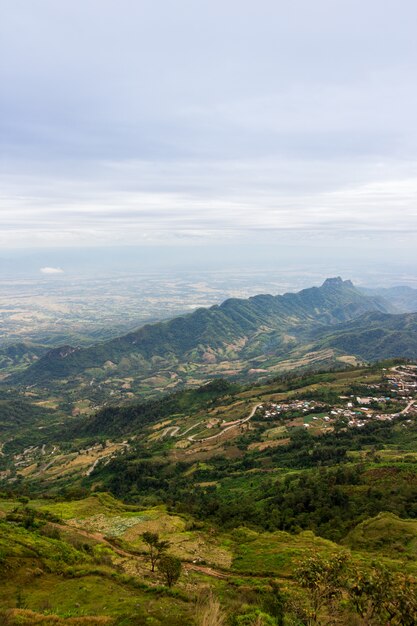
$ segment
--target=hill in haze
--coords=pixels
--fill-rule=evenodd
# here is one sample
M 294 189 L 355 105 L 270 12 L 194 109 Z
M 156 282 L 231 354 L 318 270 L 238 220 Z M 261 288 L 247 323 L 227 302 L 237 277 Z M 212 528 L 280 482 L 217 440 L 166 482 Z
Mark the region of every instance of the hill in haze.
M 394 286 L 396 287 L 369 289 L 361 289 L 365 295 L 378 296 L 388 301 L 401 312 L 417 312 L 417 289 L 414 289 L 408 286 Z
M 22 373 L 15 376 L 11 381 L 26 384 L 50 385 L 57 381 L 76 380 L 106 387 L 106 380 L 118 378 L 120 388 L 124 383 L 128 388 L 140 378 L 142 390 L 165 389 L 185 382 L 200 383 L 214 374 L 235 376 L 258 370 L 268 372 L 278 363 L 289 356 L 292 350 L 305 341 L 306 333 L 317 327 L 323 328 L 349 321 L 371 311 L 389 313 L 395 310 L 392 305 L 378 296 L 366 296 L 350 283 L 339 278 L 326 279 L 322 286 L 277 296 L 260 295 L 245 299 L 231 299 L 207 309 L 201 308 L 192 313 L 164 322 L 146 325 L 121 337 L 84 348 L 62 347 L 50 351 Z M 319 361 L 331 358 L 332 354 L 327 352 L 317 356 Z
M 316 349 L 322 349 L 326 347 L 336 348 L 346 354 L 354 354 L 367 361 L 373 361 L 381 359 L 399 357 L 417 359 L 417 313 L 399 314 L 395 315 L 378 312 L 369 312 L 356 319 L 336 326 L 323 332 L 318 330 L 318 335 L 322 334 L 324 338 L 317 344 Z

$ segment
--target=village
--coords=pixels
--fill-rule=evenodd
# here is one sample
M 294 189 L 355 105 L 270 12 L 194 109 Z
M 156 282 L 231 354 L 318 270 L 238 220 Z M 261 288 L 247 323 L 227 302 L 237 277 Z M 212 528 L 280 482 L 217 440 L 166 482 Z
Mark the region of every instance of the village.
M 271 402 L 259 405 L 256 414 L 256 420 L 277 421 L 286 422 L 287 426 L 298 426 L 302 424 L 304 428 L 309 429 L 321 423 L 323 430 L 332 429 L 337 422 L 352 428 L 360 428 L 366 425 L 370 420 L 391 421 L 401 415 L 407 414 L 413 411 L 417 413 L 416 399 L 417 393 L 417 366 L 411 365 L 404 365 L 384 370 L 385 374 L 381 383 L 373 383 L 366 386 L 367 395 L 341 395 L 338 402 L 329 407 L 326 403 L 314 400 L 296 399 L 289 402 L 275 403 Z
M 332 399 L 316 398 L 314 393 L 281 401 L 269 401 L 249 406 L 246 415 L 236 419 L 223 420 L 218 416 L 211 416 L 207 419 L 203 418 L 185 426 L 180 422 L 170 420 L 155 424 L 150 430 L 149 443 L 174 439 L 176 449 L 187 448 L 187 455 L 199 450 L 203 444 L 208 450 L 249 431 L 259 431 L 259 441 L 251 444 L 251 449 L 262 449 L 288 443 L 292 428 L 306 428 L 313 436 L 339 429 L 362 428 L 372 421 L 391 421 L 407 415 L 405 422 L 411 422 L 410 418 L 417 415 L 417 366 L 405 365 L 383 370 L 381 382 L 367 382 L 366 376 L 360 386 L 342 395 L 333 394 Z M 100 463 L 107 463 L 117 455 L 125 453 L 129 448 L 128 441 L 110 441 L 98 442 L 80 450 L 63 450 L 59 444 L 30 445 L 13 456 L 13 468 L 0 473 L 0 480 L 16 481 L 16 475 L 35 477 L 46 474 L 50 476 L 80 472 L 88 477 Z

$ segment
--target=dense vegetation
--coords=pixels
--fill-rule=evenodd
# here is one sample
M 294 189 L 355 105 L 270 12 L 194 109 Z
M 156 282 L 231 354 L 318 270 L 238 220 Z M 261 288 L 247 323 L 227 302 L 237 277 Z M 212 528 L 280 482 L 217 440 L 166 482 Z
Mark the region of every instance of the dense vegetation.
M 75 426 L 73 432 L 87 436 L 96 435 L 118 436 L 131 434 L 139 428 L 173 414 L 191 412 L 210 405 L 219 397 L 234 393 L 239 389 L 238 385 L 229 382 L 223 379 L 214 379 L 207 384 L 194 390 L 185 390 L 170 394 L 155 400 L 150 400 L 119 407 L 106 407 L 97 412 L 94 417 Z
M 402 361 L 393 360 L 371 366 L 281 375 L 257 385 L 239 385 L 220 378 L 198 388 L 178 391 L 157 399 L 101 408 L 90 416 L 75 416 L 63 423 L 53 423 L 40 406 L 32 405 L 40 412 L 20 437 L 8 432 L 9 441 L 3 446 L 2 470 L 18 460 L 13 474 L 7 474 L 0 497 L 0 574 L 5 582 L 0 592 L 0 623 L 71 624 L 66 618 L 85 619 L 73 625 L 134 625 L 309 626 L 313 624 L 414 625 L 417 613 L 415 550 L 417 543 L 417 422 L 408 397 L 396 394 L 399 386 L 388 381 L 403 368 Z M 390 419 L 364 419 L 360 427 L 348 427 L 346 417 L 327 417 L 348 404 L 362 416 L 368 409 Z M 31 415 L 19 417 L 19 399 L 11 400 L 4 394 L 7 422 L 30 423 Z M 213 435 L 237 422 L 238 426 L 219 441 Z M 37 443 L 37 456 L 21 452 Z M 269 408 L 280 406 L 272 415 Z
M 177 369 L 178 364 L 190 361 L 204 363 L 208 353 L 213 360 L 227 356 L 231 361 L 238 357 L 247 360 L 269 354 L 275 357 L 286 357 L 290 348 L 299 344 L 297 337 L 300 333 L 304 336 L 313 328 L 328 326 L 353 319 L 369 311 L 389 312 L 393 310 L 391 305 L 378 297 L 366 296 L 354 287 L 351 282 L 328 278 L 320 289 L 315 287 L 281 296 L 259 295 L 246 300 L 230 299 L 221 304 L 164 322 L 146 325 L 136 331 L 113 340 L 97 344 L 87 348 L 73 349 L 67 346 L 51 351 L 14 380 L 27 384 L 49 384 L 51 380 L 77 376 L 88 370 L 95 377 L 104 368 L 120 375 L 131 373 L 149 376 L 165 367 Z
M 53 415 L 52 411 L 41 407 L 20 398 L 13 399 L 12 394 L 3 394 L 0 398 L 0 437 L 11 434 L 22 433 L 25 429 L 29 429 L 32 433 L 35 425 L 39 423 L 44 424 Z
M 247 453 L 243 457 L 232 460 L 222 457 L 212 457 L 209 463 L 200 468 L 191 463 L 173 463 L 161 457 L 156 459 L 146 449 L 136 449 L 133 454 L 114 460 L 92 477 L 93 482 L 98 480 L 117 496 L 133 502 L 164 502 L 174 510 L 189 513 L 201 519 L 210 519 L 221 527 L 239 526 L 243 522 L 260 529 L 296 531 L 302 529 L 311 529 L 324 537 L 339 541 L 357 523 L 382 511 L 393 511 L 402 517 L 417 518 L 417 478 L 413 463 L 392 468 L 378 463 L 378 448 L 398 442 L 412 449 L 417 448 L 417 428 L 404 434 L 389 422 L 369 424 L 364 429 L 336 432 L 315 439 L 305 431 L 296 431 L 289 444 L 264 452 Z M 349 461 L 349 451 L 369 449 L 367 456 L 368 464 L 355 464 Z M 278 479 L 268 478 L 268 467 L 295 470 Z M 199 486 L 213 482 L 213 486 Z
M 322 337 L 317 347 L 331 346 L 348 354 L 355 354 L 369 361 L 373 361 L 384 358 L 401 357 L 415 359 L 417 354 L 417 313 L 395 315 L 374 312 L 363 315 L 357 319 L 337 326 L 333 329 L 328 329 L 324 332 L 315 333 Z

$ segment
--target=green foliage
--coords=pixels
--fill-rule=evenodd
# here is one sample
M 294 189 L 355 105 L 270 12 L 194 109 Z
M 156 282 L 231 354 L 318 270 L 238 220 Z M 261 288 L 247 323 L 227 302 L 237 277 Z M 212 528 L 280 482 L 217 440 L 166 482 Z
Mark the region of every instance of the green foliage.
M 174 556 L 166 554 L 163 554 L 158 562 L 158 569 L 164 576 L 168 587 L 171 588 L 174 583 L 177 582 L 181 574 L 182 566 L 180 559 Z
M 26 506 L 19 506 L 21 507 L 16 507 L 13 511 L 9 512 L 6 516 L 7 521 L 14 522 L 20 524 L 27 529 L 35 528 L 39 526 L 39 523 L 36 519 L 36 511 L 30 507 Z
M 289 348 L 304 346 L 305 353 L 311 350 L 311 333 L 317 330 L 354 319 L 365 313 L 391 310 L 390 305 L 384 305 L 381 299 L 365 295 L 355 288 L 350 281 L 343 281 L 339 278 L 327 280 L 322 286 L 277 296 L 260 295 L 247 299 L 230 299 L 217 306 L 206 309 L 201 308 L 188 315 L 155 324 L 148 324 L 129 334 L 84 348 L 75 348 L 64 346 L 49 351 L 25 371 L 13 377 L 17 383 L 53 386 L 55 381 L 94 376 L 107 376 L 108 372 L 103 364 L 112 362 L 113 375 L 124 376 L 129 375 L 144 380 L 159 372 L 166 372 L 167 366 L 183 377 L 185 364 L 205 364 L 205 357 L 208 349 L 215 359 L 224 360 L 225 356 L 246 361 L 248 370 L 253 359 L 266 356 L 276 362 L 287 358 Z M 325 336 L 318 339 L 324 344 L 332 341 Z M 235 347 L 243 340 L 242 348 Z M 294 338 L 288 341 L 289 333 Z M 340 337 L 333 340 L 340 343 Z M 403 337 L 401 346 L 406 344 Z
M 234 618 L 232 622 L 232 626 L 276 626 L 277 622 L 273 617 L 264 612 L 259 609 L 251 609 L 242 615 L 238 615 Z
M 233 385 L 222 379 L 215 380 L 194 390 L 184 390 L 167 395 L 161 398 L 119 407 L 108 406 L 101 410 L 89 420 L 85 421 L 66 433 L 66 437 L 71 437 L 72 433 L 85 436 L 103 435 L 116 436 L 129 434 L 142 427 L 171 415 L 193 412 L 211 405 L 215 400 L 238 390 L 238 385 Z
M 415 579 L 403 574 L 390 572 L 387 568 L 381 565 L 375 565 L 370 569 L 355 570 L 348 585 L 348 591 L 354 607 L 356 611 L 366 623 L 374 623 L 374 619 L 381 623 L 387 623 L 400 626 L 414 626 L 417 622 L 417 585 Z
M 170 545 L 169 541 L 160 540 L 158 533 L 154 533 L 149 531 L 142 534 L 142 539 L 148 547 L 149 551 L 149 557 L 151 564 L 151 571 L 154 572 L 156 564 L 160 561 L 163 556 Z
M 326 604 L 329 608 L 335 600 L 341 597 L 345 582 L 347 571 L 348 555 L 341 553 L 328 560 L 318 556 L 311 556 L 304 561 L 295 572 L 296 578 L 301 586 L 307 589 L 309 593 L 309 600 L 311 608 L 310 612 L 309 621 L 314 624 L 318 622 L 321 610 Z
M 306 613 L 309 624 L 322 623 L 324 613 L 343 612 L 342 604 L 335 602 L 345 594 L 349 597 L 353 610 L 358 614 L 365 624 L 389 624 L 399 626 L 413 626 L 417 620 L 417 584 L 414 578 L 404 574 L 390 571 L 385 565 L 374 564 L 370 567 L 360 567 L 346 554 L 340 554 L 328 560 L 319 555 L 312 556 L 305 560 L 295 573 L 297 581 L 308 591 L 309 608 Z
M 54 412 L 48 409 L 42 408 L 34 404 L 22 399 L 10 398 L 0 398 L 0 436 L 8 435 L 16 433 L 22 433 L 23 430 L 29 427 L 32 429 L 34 425 L 41 423 L 45 423 L 48 419 L 54 415 Z
M 390 422 L 373 422 L 360 429 L 351 429 L 314 437 L 304 430 L 295 431 L 289 444 L 261 452 L 247 453 L 241 458 L 211 457 L 210 464 L 190 473 L 190 464 L 175 463 L 161 458 L 152 458 L 147 450 L 139 448 L 128 455 L 111 462 L 95 475 L 117 496 L 139 501 L 149 495 L 180 511 L 204 520 L 209 519 L 226 528 L 242 526 L 242 521 L 268 530 L 290 530 L 311 529 L 322 536 L 339 541 L 360 521 L 384 511 L 390 511 L 406 518 L 417 518 L 417 474 L 414 469 L 403 465 L 368 470 L 362 463 L 348 463 L 348 451 L 404 440 L 410 448 L 417 445 L 417 434 L 410 425 L 406 430 Z M 265 467 L 286 469 L 287 475 L 283 472 L 269 475 L 262 472 Z M 204 487 L 200 483 L 216 481 L 217 487 Z

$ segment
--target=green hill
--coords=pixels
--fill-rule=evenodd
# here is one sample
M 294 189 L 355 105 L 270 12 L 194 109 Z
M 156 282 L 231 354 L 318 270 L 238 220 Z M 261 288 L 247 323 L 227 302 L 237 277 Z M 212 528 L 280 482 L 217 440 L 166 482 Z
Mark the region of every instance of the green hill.
M 344 545 L 349 546 L 352 550 L 370 552 L 395 558 L 401 557 L 415 561 L 417 556 L 417 520 L 403 519 L 392 513 L 382 512 L 375 517 L 367 519 L 351 530 L 343 542 Z
M 0 373 L 6 372 L 9 373 L 27 368 L 34 363 L 47 352 L 48 348 L 41 346 L 25 343 L 19 343 L 10 345 L 0 348 Z
M 416 398 L 417 369 L 411 364 L 395 360 L 363 367 L 276 377 L 263 384 L 240 386 L 218 378 L 197 389 L 189 389 L 127 406 L 106 406 L 90 417 L 74 416 L 70 422 L 53 424 L 47 429 L 27 431 L 24 443 L 9 439 L 1 452 L 5 463 L 0 480 L 0 622 L 12 626 L 31 624 L 89 626 L 107 624 L 114 626 L 206 626 L 215 609 L 225 626 L 287 626 L 336 623 L 342 626 L 391 623 L 400 626 L 414 626 L 417 619 L 416 557 L 417 535 L 417 410 L 408 397 Z M 162 568 L 151 571 L 148 546 L 143 534 L 155 535 L 182 570 L 173 588 L 167 588 Z
M 376 312 L 372 312 L 363 315 L 359 318 L 337 326 L 329 330 L 316 332 L 314 336 L 325 336 L 313 349 L 322 349 L 326 347 L 333 347 L 345 353 L 355 355 L 368 361 L 373 361 L 381 359 L 399 357 L 413 359 L 417 359 L 417 313 L 393 315 Z
M 316 624 L 367 624 L 359 618 L 377 602 L 372 624 L 384 624 L 389 616 L 395 624 L 412 625 L 417 613 L 415 579 L 403 570 L 414 571 L 404 554 L 397 553 L 394 558 L 378 563 L 370 558 L 366 548 L 352 551 L 307 531 L 292 534 L 283 531 L 261 532 L 241 526 L 231 531 L 216 529 L 187 517 L 171 513 L 164 507 L 139 508 L 125 505 L 102 492 L 84 499 L 71 501 L 40 499 L 24 503 L 11 499 L 0 499 L 0 623 L 9 626 L 203 626 L 212 625 L 251 626 L 308 625 L 312 609 L 316 608 Z M 168 587 L 159 559 L 154 572 L 150 567 L 149 550 L 142 533 L 151 533 L 165 542 L 165 550 L 180 563 L 180 575 L 173 588 Z M 362 525 L 362 536 L 372 535 L 372 519 Z M 376 577 L 381 578 L 383 593 L 372 584 Z M 399 520 L 405 527 L 411 520 Z
M 18 433 L 21 435 L 28 428 L 31 430 L 40 425 L 44 426 L 47 422 L 55 416 L 54 412 L 47 408 L 39 406 L 21 398 L 16 398 L 10 397 L 10 394 L 5 394 L 0 397 L 0 436 L 3 440 L 3 437 Z
M 350 281 L 334 278 L 325 280 L 322 286 L 280 296 L 260 295 L 245 300 L 230 299 L 221 304 L 164 322 L 146 325 L 136 331 L 115 339 L 85 348 L 61 347 L 50 351 L 23 372 L 11 378 L 8 382 L 49 386 L 70 380 L 89 382 L 91 388 L 100 384 L 101 392 L 110 391 L 108 380 L 122 379 L 130 387 L 143 392 L 166 389 L 186 383 L 199 384 L 214 375 L 240 376 L 251 371 L 273 371 L 274 366 L 289 357 L 293 349 L 303 345 L 306 333 L 313 328 L 329 326 L 354 319 L 369 311 L 391 312 L 394 308 L 379 297 L 366 296 L 354 287 Z M 286 369 L 303 365 L 303 349 L 292 364 L 285 364 Z M 332 358 L 332 353 L 317 354 L 315 360 L 326 362 Z M 110 384 L 113 393 L 119 394 L 121 385 Z
M 407 286 L 394 286 L 396 287 L 372 289 L 361 289 L 365 294 L 373 297 L 378 296 L 391 303 L 395 308 L 404 313 L 409 312 L 417 312 L 417 290 Z

